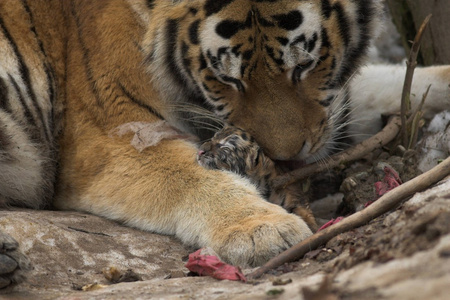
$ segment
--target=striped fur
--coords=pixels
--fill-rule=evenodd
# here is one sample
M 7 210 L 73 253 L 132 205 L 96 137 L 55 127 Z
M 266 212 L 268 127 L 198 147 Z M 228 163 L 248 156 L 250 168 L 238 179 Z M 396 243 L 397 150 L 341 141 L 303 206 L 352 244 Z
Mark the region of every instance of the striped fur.
M 239 0 L 218 2 L 212 1 L 180 1 L 176 4 L 155 1 L 148 18 L 164 15 L 159 23 L 150 25 L 144 43 L 150 72 L 154 74 L 155 84 L 166 97 L 183 102 L 186 96 L 194 103 L 210 109 L 223 120 L 245 129 L 252 134 L 270 156 L 279 159 L 307 159 L 313 156 L 320 157 L 327 153 L 327 145 L 336 135 L 342 103 L 334 103 L 342 87 L 357 69 L 365 55 L 371 37 L 376 33 L 379 10 L 379 3 L 372 1 L 325 0 L 321 1 L 257 1 Z
M 59 105 L 55 103 L 57 96 L 55 76 L 56 65 L 52 65 L 44 46 L 42 39 L 43 32 L 38 32 L 35 26 L 35 14 L 41 11 L 32 11 L 26 0 L 22 1 L 3 1 L 0 6 L 0 135 L 0 205 L 11 205 L 27 206 L 36 208 L 45 206 L 53 198 L 57 159 L 55 139 L 58 131 L 58 126 L 55 122 L 55 116 L 59 114 L 58 110 Z M 57 6 L 49 5 L 49 7 L 57 10 Z M 20 15 L 20 18 L 14 18 L 15 13 Z M 43 3 L 32 3 L 38 5 Z
M 112 94 L 122 95 L 130 105 L 139 107 L 140 112 L 123 119 L 116 117 L 115 123 L 143 118 L 141 114 L 150 114 L 159 119 L 165 118 L 179 128 L 196 133 L 201 132 L 197 123 L 184 121 L 196 113 L 192 106 L 210 112 L 218 122 L 229 122 L 244 128 L 251 133 L 274 159 L 304 159 L 327 152 L 326 145 L 334 136 L 339 105 L 332 104 L 341 87 L 360 63 L 376 24 L 374 20 L 379 11 L 376 1 L 323 0 L 314 2 L 281 0 L 271 1 L 230 0 L 217 2 L 213 0 L 197 1 L 113 1 L 91 6 L 82 1 L 35 1 L 23 0 L 2 2 L 0 9 L 0 48 L 1 52 L 0 79 L 0 205 L 9 204 L 42 207 L 52 199 L 58 158 L 57 137 L 65 120 L 61 115 L 64 108 L 67 90 L 66 71 L 70 67 L 66 58 L 73 51 L 67 47 L 71 37 L 82 52 L 79 64 L 86 65 L 85 82 L 95 94 L 94 112 L 103 106 L 105 117 L 114 119 L 118 109 L 108 97 L 91 60 L 103 47 L 92 47 L 85 10 L 105 10 L 111 5 L 123 10 L 128 9 L 127 17 L 134 13 L 144 35 L 137 49 L 150 75 L 148 82 L 153 84 L 154 91 L 135 91 L 136 87 L 119 79 Z M 191 105 L 182 113 L 166 105 Z M 145 97 L 154 97 L 155 90 L 163 102 L 145 101 Z

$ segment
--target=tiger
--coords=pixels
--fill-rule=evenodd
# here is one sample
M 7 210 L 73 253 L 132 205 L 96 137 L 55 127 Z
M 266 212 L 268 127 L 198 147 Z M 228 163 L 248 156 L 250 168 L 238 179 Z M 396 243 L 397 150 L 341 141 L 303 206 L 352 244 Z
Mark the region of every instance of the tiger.
M 354 75 L 363 63 L 371 40 L 378 33 L 382 20 L 382 0 L 332 0 L 310 1 L 275 0 L 106 0 L 98 1 L 76 0 L 0 1 L 0 207 L 14 206 L 38 209 L 47 208 L 87 212 L 147 231 L 174 236 L 186 245 L 199 248 L 209 246 L 226 262 L 244 267 L 261 265 L 279 253 L 310 236 L 312 232 L 301 217 L 288 213 L 280 206 L 263 200 L 255 186 L 241 176 L 222 170 L 207 170 L 196 163 L 197 145 L 183 138 L 167 138 L 138 152 L 131 143 L 133 132 L 119 136 L 109 134 L 123 124 L 164 122 L 178 131 L 205 141 L 214 134 L 218 122 L 230 123 L 249 132 L 275 163 L 294 165 L 300 161 L 307 163 L 324 158 L 333 150 L 342 134 L 350 108 L 346 96 Z M 11 274 L 0 274 L 7 281 Z
M 300 216 L 314 233 L 318 228 L 315 218 L 308 204 L 308 196 L 302 185 L 291 184 L 285 188 L 275 188 L 273 182 L 276 177 L 284 172 L 268 157 L 264 154 L 263 150 L 249 134 L 241 129 L 230 125 L 226 125 L 213 136 L 211 140 L 206 142 L 201 145 L 197 154 L 197 160 L 200 165 L 208 169 L 217 169 L 230 171 L 248 178 L 255 186 L 264 199 L 270 202 L 281 206 L 289 212 Z

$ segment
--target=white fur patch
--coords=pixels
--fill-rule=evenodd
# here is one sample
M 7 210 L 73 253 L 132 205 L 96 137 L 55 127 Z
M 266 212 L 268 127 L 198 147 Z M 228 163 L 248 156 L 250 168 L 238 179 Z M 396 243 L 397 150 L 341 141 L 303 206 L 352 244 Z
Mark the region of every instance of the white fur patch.
M 350 83 L 349 90 L 349 96 L 351 101 L 352 117 L 351 123 L 349 127 L 350 134 L 354 137 L 354 141 L 358 142 L 378 132 L 381 128 L 382 124 L 381 115 L 393 114 L 400 111 L 400 107 L 402 91 L 406 70 L 406 65 L 371 65 L 362 68 L 360 74 L 354 77 Z M 434 66 L 436 67 L 418 68 L 415 70 L 411 94 L 411 103 L 413 108 L 417 106 L 420 102 L 429 85 L 432 84 L 424 106 L 425 117 L 430 118 L 442 111 L 450 109 L 450 87 L 449 89 L 450 78 L 445 78 L 443 70 L 448 69 L 450 74 L 450 66 Z
M 231 47 L 230 40 L 220 37 L 216 32 L 216 26 L 223 20 L 218 17 L 209 17 L 206 21 L 200 34 L 201 45 L 203 54 L 210 50 L 212 55 L 217 56 L 219 48 L 227 48 Z M 236 56 L 235 54 L 230 51 L 226 55 L 222 55 L 221 59 L 221 63 L 223 67 L 220 71 L 224 73 L 220 74 L 216 75 L 226 75 L 235 78 L 241 78 L 241 67 L 242 59 L 241 55 Z M 215 68 L 212 66 L 208 66 L 215 72 L 216 72 Z
M 297 29 L 288 32 L 288 38 L 290 43 L 283 48 L 283 52 L 286 53 L 284 59 L 286 69 L 292 68 L 301 63 L 313 59 L 317 64 L 319 57 L 319 53 L 321 41 L 320 35 L 321 31 L 321 18 L 318 12 L 315 8 L 315 4 L 307 3 L 306 4 L 302 4 L 298 7 L 298 11 L 302 13 L 303 18 L 303 22 Z M 307 49 L 303 48 L 304 44 L 300 43 L 293 47 L 289 45 L 297 37 L 303 34 L 308 42 L 316 33 L 318 35 L 318 39 L 316 43 L 316 47 L 309 53 Z M 303 77 L 305 77 L 307 72 L 304 72 Z

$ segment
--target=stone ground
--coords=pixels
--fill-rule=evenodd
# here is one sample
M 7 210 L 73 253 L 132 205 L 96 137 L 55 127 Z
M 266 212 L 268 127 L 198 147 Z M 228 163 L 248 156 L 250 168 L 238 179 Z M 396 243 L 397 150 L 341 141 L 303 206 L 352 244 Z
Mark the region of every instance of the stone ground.
M 417 194 L 398 208 L 360 228 L 337 236 L 320 249 L 309 253 L 299 261 L 284 265 L 266 275 L 261 279 L 246 283 L 216 280 L 208 277 L 192 277 L 184 267 L 186 255 L 195 249 L 185 249 L 177 240 L 170 237 L 152 234 L 131 228 L 94 216 L 73 212 L 14 210 L 0 212 L 0 227 L 19 241 L 23 252 L 33 261 L 34 269 L 29 272 L 27 281 L 0 295 L 0 299 L 206 299 L 422 299 L 448 299 L 450 292 L 450 182 L 449 178 L 425 192 Z M 123 275 L 128 269 L 129 280 L 142 279 L 139 281 L 113 284 L 104 276 L 104 269 L 114 267 Z M 252 270 L 243 270 L 246 274 Z

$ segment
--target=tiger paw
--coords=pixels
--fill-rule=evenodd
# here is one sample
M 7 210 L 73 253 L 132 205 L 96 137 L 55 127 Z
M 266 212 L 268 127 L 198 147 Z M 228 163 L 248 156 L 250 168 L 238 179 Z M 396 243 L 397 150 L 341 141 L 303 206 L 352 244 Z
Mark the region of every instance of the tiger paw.
M 248 266 L 255 267 L 263 264 L 278 254 L 312 235 L 312 233 L 308 226 L 302 219 L 295 215 L 287 213 L 280 209 L 278 213 L 257 214 L 244 218 L 239 222 L 221 230 L 214 235 L 215 240 L 212 247 L 222 259 L 236 266 L 246 267 Z
M 29 260 L 19 249 L 19 244 L 15 239 L 8 235 L 0 231 L 0 289 L 1 289 L 17 284 L 21 282 L 25 279 L 25 272 L 31 269 L 31 264 Z

